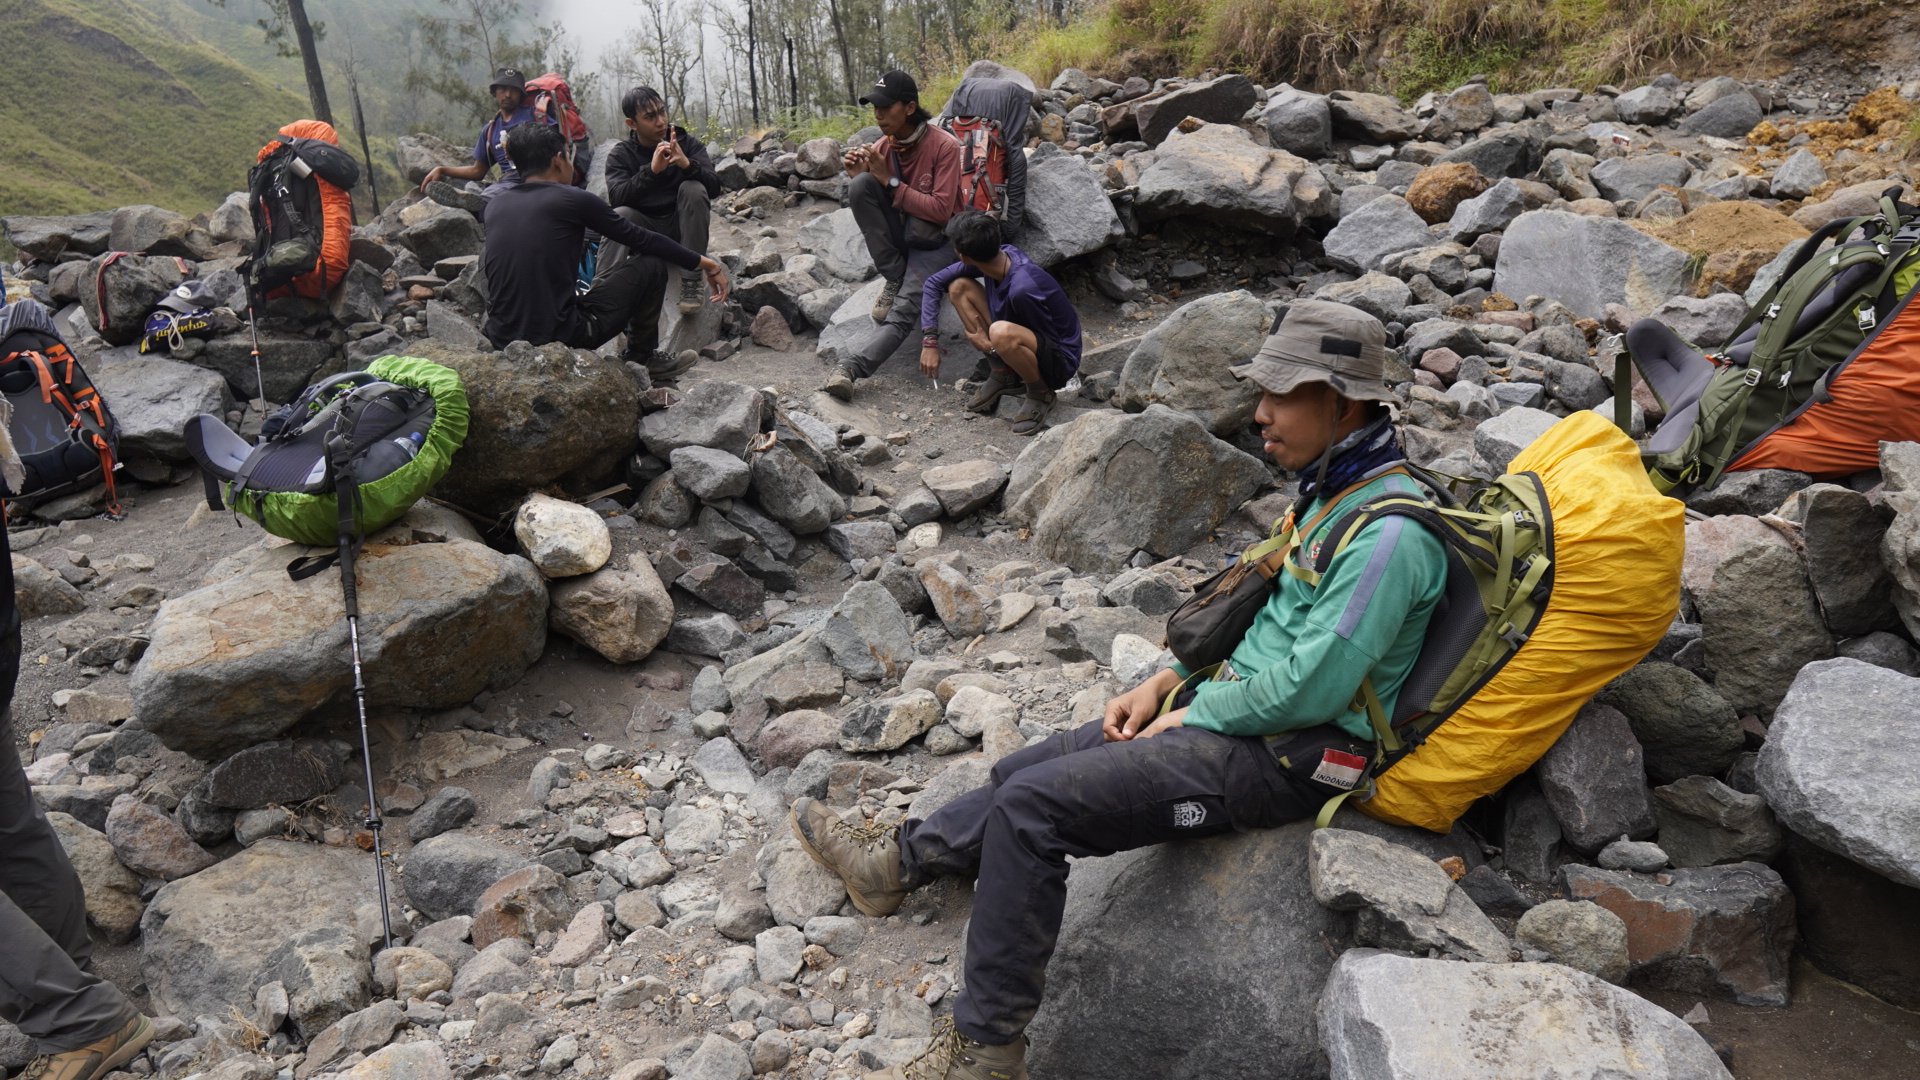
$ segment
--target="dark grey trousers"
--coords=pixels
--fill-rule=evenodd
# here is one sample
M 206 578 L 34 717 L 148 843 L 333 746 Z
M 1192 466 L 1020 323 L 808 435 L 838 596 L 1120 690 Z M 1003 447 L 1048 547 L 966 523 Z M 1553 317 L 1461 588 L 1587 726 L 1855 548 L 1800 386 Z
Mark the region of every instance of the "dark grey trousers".
M 1225 736 L 1198 728 L 1175 728 L 1147 740 L 1106 743 L 1098 720 L 1010 755 L 993 766 L 989 784 L 960 796 L 924 820 L 908 820 L 901 830 L 904 869 L 910 881 L 941 875 L 977 875 L 973 913 L 968 928 L 963 991 L 954 1005 L 954 1020 L 960 1033 L 991 1046 L 1015 1041 L 1041 1004 L 1046 966 L 1056 946 L 1065 908 L 1069 858 L 1102 856 L 1164 842 L 1277 826 L 1312 815 L 1339 790 L 1307 780 L 1325 748 L 1362 749 L 1351 736 L 1330 725 L 1300 730 L 1274 746 L 1262 738 Z M 1292 767 L 1283 769 L 1277 755 L 1288 755 Z
M 0 1016 L 37 1042 L 38 1053 L 51 1054 L 77 1049 L 113 1034 L 133 1016 L 133 1007 L 115 986 L 93 974 L 92 943 L 87 929 L 84 890 L 42 808 L 34 800 L 15 746 L 11 723 L 0 717 Z M 4 646 L 17 658 L 19 643 L 17 631 L 7 636 Z M 13 590 L 7 582 L 4 614 L 11 616 Z M 11 668 L 4 683 L 10 699 L 13 681 Z
M 708 254 L 711 214 L 710 199 L 704 186 L 696 181 L 685 181 L 678 186 L 675 213 L 658 217 L 649 216 L 631 207 L 617 206 L 614 211 L 627 220 L 668 237 L 702 255 Z M 603 240 L 596 266 L 596 281 L 601 272 L 615 269 L 629 257 L 629 250 L 623 245 Z
M 887 188 L 867 172 L 852 177 L 846 198 L 882 278 L 903 282 L 887 319 L 845 363 L 860 378 L 871 376 L 895 351 L 911 332 L 918 328 L 923 286 L 926 279 L 956 260 L 941 226 L 897 211 Z

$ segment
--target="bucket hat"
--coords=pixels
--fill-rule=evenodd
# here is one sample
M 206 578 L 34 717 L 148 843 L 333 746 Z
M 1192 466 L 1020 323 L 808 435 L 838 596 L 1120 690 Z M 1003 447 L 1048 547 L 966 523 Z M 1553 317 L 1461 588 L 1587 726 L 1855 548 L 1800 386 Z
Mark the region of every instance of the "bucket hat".
M 1284 394 L 1306 383 L 1324 382 L 1345 398 L 1398 404 L 1385 380 L 1386 331 L 1377 318 L 1350 306 L 1329 301 L 1309 300 L 1294 303 L 1286 309 L 1282 321 L 1250 361 L 1228 369 L 1237 378 L 1250 379 L 1271 393 Z

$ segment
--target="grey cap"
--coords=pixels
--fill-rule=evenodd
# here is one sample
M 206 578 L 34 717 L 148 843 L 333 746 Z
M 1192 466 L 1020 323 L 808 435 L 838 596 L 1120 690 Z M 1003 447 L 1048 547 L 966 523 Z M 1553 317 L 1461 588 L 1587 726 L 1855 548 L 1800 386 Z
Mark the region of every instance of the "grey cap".
M 1278 329 L 1268 337 L 1254 359 L 1229 369 L 1235 377 L 1252 380 L 1268 391 L 1282 395 L 1306 383 L 1324 382 L 1345 398 L 1397 403 L 1384 379 L 1386 331 L 1377 318 L 1350 306 L 1329 301 L 1307 300 L 1290 304 Z

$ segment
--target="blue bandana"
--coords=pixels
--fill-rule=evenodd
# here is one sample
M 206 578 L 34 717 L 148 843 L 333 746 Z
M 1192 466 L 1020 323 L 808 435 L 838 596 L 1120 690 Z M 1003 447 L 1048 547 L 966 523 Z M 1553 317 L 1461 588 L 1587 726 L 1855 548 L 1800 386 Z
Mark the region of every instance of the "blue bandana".
M 1406 459 L 1390 415 L 1383 415 L 1372 423 L 1354 432 L 1333 447 L 1324 480 L 1319 479 L 1319 466 L 1317 462 L 1301 474 L 1299 488 L 1302 500 L 1317 499 L 1323 492 L 1332 493 L 1343 490 Z

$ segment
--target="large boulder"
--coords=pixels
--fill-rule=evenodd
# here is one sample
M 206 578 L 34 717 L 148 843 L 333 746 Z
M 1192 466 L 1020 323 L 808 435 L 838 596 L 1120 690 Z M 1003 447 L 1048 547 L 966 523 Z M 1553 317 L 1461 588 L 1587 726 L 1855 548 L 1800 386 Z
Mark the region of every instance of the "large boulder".
M 1337 953 L 1353 943 L 1355 915 L 1327 909 L 1314 899 L 1307 870 L 1312 821 L 1300 821 L 1274 829 L 1148 847 L 1103 858 L 1077 860 L 1068 879 L 1065 919 L 1046 976 L 1047 994 L 1031 1026 L 1030 1071 L 1053 1080 L 1090 1080 L 1149 1075 L 1176 1080 L 1228 1077 L 1312 1077 L 1326 1075 L 1314 1035 L 1314 1007 Z M 1384 825 L 1343 809 L 1334 824 L 1400 843 L 1432 857 L 1457 853 L 1455 838 Z
M 761 431 L 764 412 L 762 397 L 757 390 L 737 383 L 714 380 L 693 385 L 674 406 L 647 414 L 641 421 L 640 436 L 650 454 L 669 460 L 673 451 L 684 447 L 699 446 L 721 450 L 739 457 L 746 456 L 748 442 Z
M 1757 777 L 1760 790 L 1780 821 L 1797 834 L 1907 886 L 1920 887 L 1920 793 L 1911 782 L 1920 759 L 1920 680 L 1850 658 L 1837 658 L 1804 666 L 1775 714 L 1760 754 Z
M 1083 571 L 1116 572 L 1138 551 L 1145 550 L 1160 559 L 1192 548 L 1272 479 L 1262 462 L 1211 436 L 1197 419 L 1156 403 L 1141 413 L 1092 412 L 1041 435 L 1017 458 L 1005 497 L 1006 518 L 1032 529 L 1032 539 L 1045 556 Z
M 672 600 L 653 565 L 642 553 L 630 557 L 627 570 L 609 568 L 554 584 L 550 594 L 549 628 L 588 646 L 613 663 L 628 664 L 644 659 L 668 636 L 675 615 Z
M 1880 550 L 1888 525 L 1867 495 L 1836 484 L 1815 484 L 1800 491 L 1782 507 L 1782 514 L 1801 524 L 1801 539 L 1810 581 L 1827 627 L 1837 637 L 1853 637 L 1896 627 L 1900 623 L 1892 602 L 1893 584 Z
M 1305 219 L 1330 215 L 1336 206 L 1335 193 L 1317 168 L 1293 154 L 1256 145 L 1245 129 L 1223 124 L 1207 124 L 1192 132 L 1174 132 L 1159 148 L 1152 163 L 1140 173 L 1135 207 L 1148 220 L 1177 216 L 1202 216 L 1227 225 L 1287 236 Z
M 120 428 L 120 450 L 125 458 L 149 456 L 169 461 L 189 461 L 183 432 L 189 419 L 204 412 L 222 418 L 235 400 L 224 377 L 203 367 L 154 355 L 138 355 L 131 347 L 103 351 L 88 362 L 87 373 L 109 405 Z
M 1652 836 L 1657 824 L 1646 784 L 1646 770 L 1641 748 L 1626 717 L 1615 708 L 1591 702 L 1579 711 L 1571 724 L 1535 768 L 1541 789 L 1561 828 L 1563 839 L 1577 849 L 1590 854 L 1625 835 L 1640 839 Z
M 1245 290 L 1210 295 L 1182 306 L 1142 338 L 1125 363 L 1113 402 L 1126 411 L 1137 412 L 1157 403 L 1190 413 L 1215 434 L 1231 434 L 1248 425 L 1261 394 L 1257 383 L 1235 377 L 1228 368 L 1248 362 L 1264 342 L 1271 317 L 1264 303 Z
M 754 454 L 752 463 L 754 496 L 768 515 L 797 534 L 806 535 L 820 532 L 846 515 L 846 504 L 843 498 L 791 450 L 785 441 L 775 441 L 765 449 Z
M 1656 876 L 1569 864 L 1562 873 L 1566 891 L 1575 900 L 1589 900 L 1614 913 L 1626 924 L 1628 953 L 1634 984 L 1713 996 L 1751 1006 L 1786 1006 L 1789 1002 L 1789 966 L 1795 937 L 1793 897 L 1776 872 L 1760 863 L 1744 862 L 1721 866 L 1691 867 L 1662 872 Z
M 176 257 L 192 258 L 195 253 L 186 243 L 191 221 L 185 214 L 147 204 L 121 206 L 113 211 L 109 242 L 112 250 Z
M 293 582 L 285 572 L 289 561 L 320 550 L 289 544 L 260 549 L 222 568 L 228 577 L 165 602 L 153 621 L 150 646 L 132 675 L 130 689 L 143 724 L 171 748 L 211 757 L 277 736 L 307 717 L 350 700 L 353 685 L 342 596 L 336 572 Z M 443 543 L 368 544 L 358 556 L 359 640 L 369 698 L 389 708 L 445 708 L 469 701 L 481 691 L 509 686 L 539 657 L 545 644 L 547 592 L 530 562 L 457 538 Z
M 1715 689 L 1740 713 L 1770 717 L 1803 665 L 1834 656 L 1834 641 L 1823 620 L 1802 559 L 1790 547 L 1745 540 L 1714 570 L 1712 590 L 1699 600 L 1707 665 L 1715 676 Z
M 1648 662 L 1635 666 L 1601 690 L 1595 699 L 1600 705 L 1623 714 L 1643 752 L 1646 772 L 1657 782 L 1666 783 L 1692 775 L 1719 775 L 1733 763 L 1745 745 L 1738 716 L 1718 691 L 1689 670 L 1667 663 Z
M 1262 122 L 1274 147 L 1308 160 L 1320 158 L 1326 154 L 1332 142 L 1332 116 L 1328 100 L 1325 96 L 1289 88 L 1270 98 L 1261 115 Z
M 1687 288 L 1690 254 L 1651 237 L 1623 220 L 1541 209 L 1520 215 L 1505 232 L 1499 250 L 1494 289 L 1510 297 L 1542 296 L 1559 301 L 1581 317 L 1603 319 L 1607 304 L 1622 304 L 1635 311 L 1648 311 Z
M 414 253 L 423 266 L 430 267 L 445 259 L 481 254 L 484 246 L 484 231 L 479 221 L 466 211 L 441 206 L 437 211 L 395 233 L 392 240 Z
M 1588 177 L 1603 197 L 1611 201 L 1640 201 L 1661 187 L 1682 188 L 1692 176 L 1692 168 L 1685 159 L 1677 155 L 1645 153 L 1604 160 L 1591 170 Z
M 51 812 L 46 816 L 84 888 L 87 919 L 111 944 L 126 944 L 137 932 L 146 905 L 141 899 L 142 883 L 139 877 L 119 861 L 107 836 L 65 813 Z
M 452 367 L 462 378 L 471 411 L 467 438 L 435 492 L 456 504 L 487 514 L 510 511 L 528 491 L 555 484 L 589 486 L 620 468 L 637 444 L 634 419 L 639 413 L 639 389 L 630 373 L 599 355 L 554 343 L 536 348 L 517 343 L 498 353 L 459 348 L 429 341 L 410 346 L 409 353 Z
M 1732 1080 L 1710 1044 L 1684 1021 L 1651 1002 L 1581 971 L 1558 964 L 1470 964 L 1415 958 L 1356 948 L 1335 963 L 1319 1005 L 1320 1036 L 1334 1080 L 1402 1080 L 1443 1075 L 1452 1080 L 1502 1080 L 1513 1077 L 1554 1077 L 1569 1080 Z M 1252 1073 L 1246 1075 L 1321 1076 L 1317 1070 Z
M 1363 272 L 1378 269 L 1387 256 L 1430 245 L 1435 240 L 1426 223 L 1404 199 L 1389 194 L 1370 201 L 1351 213 L 1344 215 L 1322 242 L 1327 257 L 1356 272 Z
M 408 853 L 399 878 L 401 888 L 410 903 L 432 920 L 474 915 L 475 904 L 494 883 L 528 864 L 527 857 L 501 844 L 464 833 L 445 833 L 416 844 Z
M 316 371 L 333 359 L 335 349 L 326 337 L 317 338 L 282 332 L 260 332 L 258 342 L 258 369 L 254 358 L 255 344 L 251 333 L 244 331 L 207 340 L 205 348 L 191 358 L 190 363 L 222 375 L 235 398 L 244 401 L 259 397 L 263 389 L 268 402 L 289 402 L 306 387 Z
M 1210 124 L 1228 125 L 1237 123 L 1258 101 L 1258 89 L 1245 75 L 1231 74 L 1191 84 L 1160 97 L 1142 103 L 1134 110 L 1140 138 L 1150 146 L 1160 146 L 1188 117 Z
M 410 185 L 419 186 L 433 168 L 442 166 L 459 167 L 471 165 L 473 160 L 470 148 L 458 146 L 428 134 L 401 135 L 395 142 L 396 164 Z
M 1469 164 L 1490 180 L 1505 178 L 1524 178 L 1534 173 L 1541 165 L 1545 134 L 1552 134 L 1549 126 L 1544 134 L 1530 126 L 1542 122 L 1536 121 L 1509 129 L 1489 132 L 1435 158 L 1436 164 Z
M 141 922 L 141 972 L 157 1011 L 176 1016 L 227 1015 L 236 1007 L 251 1016 L 259 973 L 277 948 L 296 936 L 329 927 L 356 933 L 356 909 L 377 897 L 373 856 L 353 845 L 334 847 L 266 839 L 207 869 L 164 886 L 154 895 Z
M 1412 138 L 1422 128 L 1422 122 L 1400 106 L 1397 100 L 1387 95 L 1349 91 L 1334 91 L 1328 98 L 1336 133 L 1342 137 L 1370 143 L 1397 142 Z
M 0 231 L 13 246 L 36 259 L 51 263 L 62 253 L 73 252 L 89 256 L 101 254 L 109 250 L 113 211 L 109 210 L 74 216 L 40 216 L 18 215 L 0 217 Z
M 88 286 L 81 289 L 81 303 L 88 323 L 111 345 L 127 345 L 136 342 L 142 334 L 146 316 L 171 290 L 185 279 L 179 259 L 157 255 L 101 255 L 89 262 L 84 279 Z M 102 300 L 107 320 L 102 322 Z
M 832 276 L 848 282 L 863 282 L 876 274 L 875 265 L 850 208 L 843 208 L 814 218 L 797 230 L 796 237 L 802 251 L 813 253 Z
M 1054 144 L 1043 142 L 1028 162 L 1025 208 L 1020 230 L 1013 242 L 1036 263 L 1045 268 L 1105 246 L 1125 231 L 1095 172 L 1077 156 L 1060 151 Z

